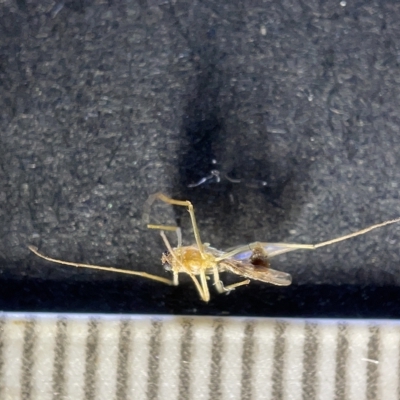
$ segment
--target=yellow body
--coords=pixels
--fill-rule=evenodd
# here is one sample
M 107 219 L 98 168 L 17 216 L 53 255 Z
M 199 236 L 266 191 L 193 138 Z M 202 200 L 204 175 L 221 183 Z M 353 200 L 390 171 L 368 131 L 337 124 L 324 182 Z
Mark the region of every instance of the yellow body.
M 178 248 L 173 248 L 173 253 L 163 254 L 162 258 L 162 262 L 170 265 L 172 271 L 176 273 L 188 273 L 188 271 L 195 275 L 200 275 L 201 271 L 205 271 L 205 274 L 210 274 L 218 264 L 214 255 L 209 253 L 201 253 L 197 247 L 198 246 L 186 246 Z

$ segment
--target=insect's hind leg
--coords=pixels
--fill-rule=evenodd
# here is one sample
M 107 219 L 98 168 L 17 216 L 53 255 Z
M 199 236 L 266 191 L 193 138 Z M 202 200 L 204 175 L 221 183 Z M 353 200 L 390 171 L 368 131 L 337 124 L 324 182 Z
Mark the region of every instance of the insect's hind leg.
M 400 222 L 400 218 L 395 218 L 397 219 L 388 220 L 381 223 L 375 224 L 368 227 L 349 234 L 345 235 L 323 242 L 322 242 L 312 245 L 314 249 L 321 247 L 327 246 L 332 244 L 347 240 L 348 239 L 362 235 L 363 235 L 371 231 L 384 226 Z
M 150 210 L 151 206 L 156 199 L 160 200 L 168 204 L 180 206 L 187 207 L 191 220 L 196 243 L 201 254 L 204 255 L 204 247 L 200 237 L 199 228 L 198 230 L 197 222 L 195 217 L 194 208 L 191 202 L 187 201 L 177 200 L 170 198 L 162 193 L 159 192 L 149 196 L 144 206 L 144 210 L 143 219 L 147 225 L 148 228 L 152 229 L 156 229 L 173 231 L 177 231 L 177 226 L 161 225 L 153 225 L 148 223 L 149 221 Z
M 218 293 L 224 293 L 229 292 L 240 286 L 248 285 L 251 281 L 248 279 L 226 286 L 225 287 L 223 283 L 220 279 L 219 274 L 218 267 L 214 267 L 213 271 L 214 279 L 214 283 Z

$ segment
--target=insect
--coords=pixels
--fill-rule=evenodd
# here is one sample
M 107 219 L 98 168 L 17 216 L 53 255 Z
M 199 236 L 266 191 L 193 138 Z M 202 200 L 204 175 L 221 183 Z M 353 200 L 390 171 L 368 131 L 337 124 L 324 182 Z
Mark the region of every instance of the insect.
M 207 303 L 210 298 L 208 283 L 209 276 L 211 275 L 216 289 L 219 293 L 229 292 L 240 286 L 249 284 L 252 279 L 280 286 L 287 286 L 291 284 L 292 279 L 290 274 L 272 269 L 270 267 L 269 258 L 300 249 L 312 250 L 362 235 L 375 229 L 398 222 L 400 218 L 389 220 L 343 236 L 316 244 L 299 244 L 258 242 L 236 247 L 228 251 L 217 250 L 201 240 L 193 206 L 191 202 L 172 199 L 160 192 L 150 196 L 145 205 L 144 221 L 148 223 L 150 208 L 154 201 L 158 199 L 167 204 L 186 207 L 190 215 L 195 240 L 195 244 L 188 246 L 182 246 L 182 237 L 180 228 L 176 226 L 147 224 L 147 228 L 160 230 L 161 237 L 167 249 L 163 254 L 161 260 L 166 270 L 172 272 L 173 280 L 144 272 L 87 264 L 83 264 L 65 261 L 48 257 L 40 253 L 36 247 L 29 246 L 30 250 L 38 256 L 48 261 L 64 265 L 102 270 L 138 276 L 171 285 L 177 286 L 179 282 L 178 275 L 185 272 L 191 278 L 202 300 Z M 227 286 L 219 279 L 222 272 L 229 272 L 247 279 Z M 178 245 L 173 248 L 165 235 L 165 231 L 174 231 L 177 235 Z

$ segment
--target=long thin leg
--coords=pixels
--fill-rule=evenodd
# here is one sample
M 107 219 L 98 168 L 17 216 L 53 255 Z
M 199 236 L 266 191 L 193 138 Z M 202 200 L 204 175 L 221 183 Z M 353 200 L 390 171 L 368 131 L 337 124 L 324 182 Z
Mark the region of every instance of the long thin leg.
M 216 288 L 219 294 L 220 293 L 229 292 L 237 287 L 244 285 L 250 284 L 250 280 L 248 279 L 226 286 L 224 286 L 223 282 L 220 280 L 218 268 L 217 266 L 213 268 L 214 283 Z
M 97 265 L 85 264 L 70 262 L 52 258 L 44 255 L 40 253 L 36 247 L 32 246 L 27 247 L 35 254 L 41 258 L 46 260 L 52 262 L 63 265 L 71 266 L 80 268 L 84 268 L 100 270 L 138 276 L 148 279 L 164 283 L 170 285 L 174 285 L 175 281 L 171 280 L 144 272 L 127 270 L 110 267 L 98 266 Z
M 263 243 L 257 242 L 242 246 L 239 246 L 215 259 L 218 262 L 224 259 L 232 257 L 240 253 L 243 253 L 253 249 L 258 246 L 265 248 L 269 247 L 276 248 L 273 250 L 267 251 L 269 257 L 275 256 L 292 251 L 301 249 L 312 250 L 347 240 L 351 238 L 363 235 L 373 230 L 395 223 L 400 222 L 400 218 L 395 219 L 376 224 L 352 233 L 345 235 L 326 241 L 315 244 L 307 244 L 285 243 Z
M 162 193 L 157 193 L 152 195 L 151 195 L 145 203 L 145 211 L 143 215 L 143 218 L 146 223 L 149 219 L 150 209 L 152 203 L 157 199 L 158 199 L 168 204 L 180 206 L 187 207 L 191 220 L 196 243 L 201 254 L 204 259 L 204 247 L 200 237 L 200 235 L 196 220 L 193 206 L 190 201 L 184 201 L 172 199 Z M 176 230 L 176 227 L 165 225 L 157 225 L 147 224 L 147 227 L 151 229 L 170 230 Z
M 242 286 L 247 285 L 250 283 L 250 279 L 246 279 L 246 280 L 235 283 L 224 287 L 225 291 L 228 292 L 229 292 L 237 288 L 238 287 Z
M 333 239 L 313 245 L 314 249 L 322 247 L 336 243 L 342 241 L 358 236 L 362 235 L 371 231 L 378 228 L 395 223 L 399 222 L 400 218 L 395 218 L 397 219 L 390 220 L 370 226 L 356 232 L 352 233 Z
M 203 301 L 208 302 L 210 299 L 210 295 L 208 287 L 207 279 L 204 270 L 201 270 L 200 275 L 201 284 L 203 293 L 201 295 Z
M 218 292 L 218 293 L 222 293 L 226 291 L 220 279 L 217 264 L 213 269 L 214 284 Z

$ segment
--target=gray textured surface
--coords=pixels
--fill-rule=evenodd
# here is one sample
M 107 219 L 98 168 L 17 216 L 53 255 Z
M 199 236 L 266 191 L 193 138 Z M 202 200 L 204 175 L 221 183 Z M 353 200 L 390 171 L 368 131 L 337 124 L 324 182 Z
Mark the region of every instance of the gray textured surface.
M 164 248 L 156 232 L 147 232 L 141 225 L 142 204 L 150 193 L 160 190 L 194 201 L 203 238 L 217 247 L 227 247 L 255 240 L 317 242 L 400 215 L 399 188 L 399 20 L 400 6 L 395 0 L 342 5 L 338 2 L 296 1 L 173 2 L 163 1 L 66 1 L 61 10 L 53 0 L 36 3 L 8 1 L 0 2 L 0 163 L 0 253 L 5 276 L 21 276 L 61 279 L 76 275 L 109 280 L 109 276 L 44 266 L 30 258 L 26 244 L 40 245 L 43 252 L 60 258 L 160 272 L 159 257 Z M 297 283 L 398 284 L 400 227 L 392 226 L 352 241 L 313 253 L 304 253 L 276 260 L 274 266 L 292 273 Z M 262 191 L 239 185 L 223 183 L 187 189 L 188 178 L 203 174 L 214 157 L 225 172 L 234 171 L 246 180 L 261 179 L 269 183 L 281 208 L 275 206 Z M 158 220 L 175 221 L 172 209 L 158 208 Z M 182 224 L 186 228 L 189 222 L 183 217 Z

